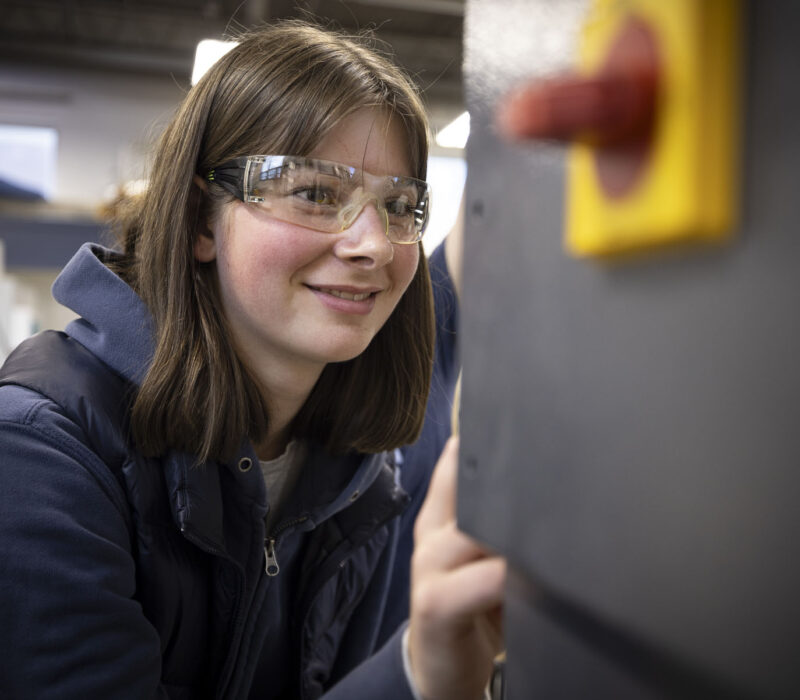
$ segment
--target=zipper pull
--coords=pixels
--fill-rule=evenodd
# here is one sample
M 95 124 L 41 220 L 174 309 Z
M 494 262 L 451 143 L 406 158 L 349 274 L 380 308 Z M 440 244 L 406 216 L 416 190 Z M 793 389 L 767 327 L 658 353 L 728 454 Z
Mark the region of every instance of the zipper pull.
M 264 549 L 266 562 L 265 563 L 265 571 L 268 576 L 275 577 L 279 572 L 279 566 L 275 554 L 275 538 L 271 538 L 266 540 Z

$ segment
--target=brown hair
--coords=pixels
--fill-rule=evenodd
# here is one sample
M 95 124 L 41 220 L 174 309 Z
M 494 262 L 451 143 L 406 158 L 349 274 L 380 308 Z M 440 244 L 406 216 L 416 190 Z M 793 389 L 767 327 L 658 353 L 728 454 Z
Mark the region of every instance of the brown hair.
M 349 37 L 299 21 L 293 20 L 262 27 L 241 37 L 239 45 L 219 60 L 188 94 L 161 138 L 154 157 L 149 187 L 130 212 L 116 222 L 124 251 L 113 267 L 138 293 L 153 314 L 156 332 L 154 358 L 133 402 L 132 433 L 139 449 L 152 456 L 173 448 L 193 452 L 199 460 L 232 458 L 245 435 L 256 443 L 266 435 L 268 416 L 258 385 L 232 347 L 218 291 L 215 263 L 198 263 L 193 254 L 194 241 L 230 195 L 212 184 L 206 197 L 192 180 L 231 158 L 257 153 L 308 154 L 342 118 L 363 107 L 381 107 L 391 114 L 406 132 L 413 176 L 425 179 L 428 142 L 427 123 L 423 107 L 409 79 L 361 38 Z M 432 297 L 426 259 L 420 247 L 419 265 L 410 285 L 394 311 L 363 354 L 349 361 L 327 365 L 294 423 L 294 435 L 319 441 L 333 454 L 347 451 L 376 452 L 415 441 L 421 431 L 432 367 L 434 330 Z

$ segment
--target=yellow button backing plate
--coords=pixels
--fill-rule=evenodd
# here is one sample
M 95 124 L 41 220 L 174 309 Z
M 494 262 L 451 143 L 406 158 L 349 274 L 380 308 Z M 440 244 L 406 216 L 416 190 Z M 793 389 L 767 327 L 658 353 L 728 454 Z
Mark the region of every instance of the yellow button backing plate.
M 568 164 L 567 223 L 566 246 L 574 255 L 604 257 L 635 253 L 678 243 L 722 241 L 729 237 L 737 222 L 739 127 L 741 68 L 740 1 L 734 0 L 596 0 L 584 26 L 579 69 L 588 74 L 596 73 L 623 21 L 631 14 L 645 21 L 656 35 L 662 72 L 652 150 L 648 164 L 634 187 L 621 198 L 608 199 L 598 183 L 593 146 L 578 143 L 571 146 Z

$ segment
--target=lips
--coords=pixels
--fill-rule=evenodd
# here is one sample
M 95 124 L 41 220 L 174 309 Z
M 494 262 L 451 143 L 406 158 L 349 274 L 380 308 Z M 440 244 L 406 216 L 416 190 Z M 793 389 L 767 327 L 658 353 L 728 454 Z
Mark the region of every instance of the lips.
M 318 286 L 306 284 L 307 288 L 315 294 L 325 307 L 337 313 L 360 315 L 370 314 L 375 305 L 377 296 L 383 289 L 379 287 L 331 286 Z
M 319 287 L 317 290 L 339 298 L 354 301 L 362 301 L 370 297 L 375 292 L 352 293 L 334 289 Z
M 363 301 L 375 295 L 382 290 L 378 287 L 365 287 L 361 288 L 346 286 L 340 286 L 332 287 L 307 284 L 310 289 L 314 291 L 326 294 L 342 299 L 350 301 Z

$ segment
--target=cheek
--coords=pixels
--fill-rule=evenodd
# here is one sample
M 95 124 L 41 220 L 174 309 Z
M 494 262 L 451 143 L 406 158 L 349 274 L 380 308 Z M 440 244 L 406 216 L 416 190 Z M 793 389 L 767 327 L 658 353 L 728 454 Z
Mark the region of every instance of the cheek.
M 395 268 L 395 281 L 400 291 L 400 295 L 405 292 L 412 280 L 416 272 L 419 262 L 420 251 L 418 245 L 412 246 L 405 246 L 400 250 L 395 252 L 394 259 L 392 263 Z
M 292 278 L 293 274 L 319 255 L 318 246 L 311 245 L 293 226 L 272 220 L 265 221 L 249 216 L 246 210 L 233 219 L 235 225 L 222 232 L 218 249 L 218 261 L 222 283 L 242 294 L 263 296 L 274 292 Z

